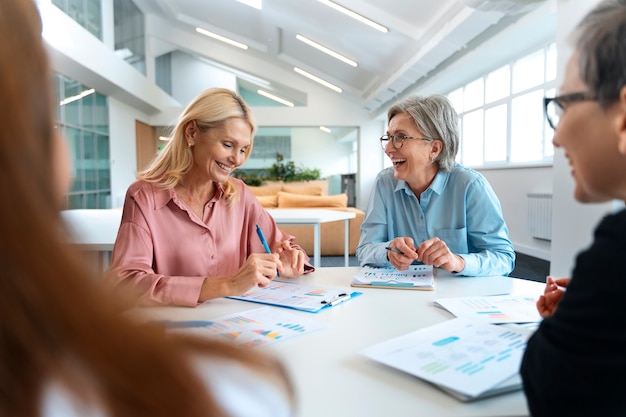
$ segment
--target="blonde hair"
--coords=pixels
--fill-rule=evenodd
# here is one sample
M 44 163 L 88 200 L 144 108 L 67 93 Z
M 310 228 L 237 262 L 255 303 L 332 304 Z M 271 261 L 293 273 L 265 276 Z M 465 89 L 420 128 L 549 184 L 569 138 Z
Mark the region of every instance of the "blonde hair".
M 247 160 L 251 154 L 256 125 L 249 106 L 237 93 L 225 88 L 211 88 L 202 92 L 185 108 L 172 132 L 169 142 L 164 148 L 153 160 L 146 169 L 138 173 L 138 179 L 157 184 L 162 187 L 168 189 L 176 187 L 191 168 L 193 163 L 192 149 L 186 144 L 184 128 L 190 122 L 195 121 L 200 131 L 205 132 L 211 129 L 220 127 L 228 118 L 239 118 L 247 122 L 252 130 L 250 146 L 245 150 L 245 159 Z M 231 204 L 235 203 L 237 190 L 229 178 L 223 185 L 225 199 Z

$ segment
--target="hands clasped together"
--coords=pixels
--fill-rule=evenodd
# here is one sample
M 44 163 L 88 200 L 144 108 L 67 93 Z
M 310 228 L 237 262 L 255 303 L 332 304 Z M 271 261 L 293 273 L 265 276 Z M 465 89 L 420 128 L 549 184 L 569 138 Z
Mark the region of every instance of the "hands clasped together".
M 388 251 L 388 258 L 391 264 L 398 270 L 406 270 L 413 261 L 417 261 L 452 272 L 459 272 L 463 270 L 465 266 L 465 262 L 463 258 L 451 252 L 445 242 L 436 237 L 423 241 L 416 249 L 413 239 L 409 237 L 399 237 L 392 240 L 388 245 L 399 250 L 403 253 Z
M 544 294 L 540 296 L 537 302 L 537 309 L 541 317 L 545 318 L 554 314 L 561 299 L 565 292 L 565 289 L 572 278 L 561 278 L 555 279 L 552 277 L 548 277 L 544 291 Z

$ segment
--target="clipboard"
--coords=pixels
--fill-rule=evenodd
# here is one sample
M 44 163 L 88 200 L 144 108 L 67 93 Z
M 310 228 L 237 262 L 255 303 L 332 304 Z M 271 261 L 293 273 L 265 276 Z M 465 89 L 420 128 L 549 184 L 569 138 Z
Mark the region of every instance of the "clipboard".
M 433 267 L 429 265 L 410 265 L 408 269 L 401 271 L 391 267 L 381 267 L 363 266 L 354 276 L 350 286 L 365 288 L 376 288 L 395 289 L 431 291 L 435 289 L 436 277 Z
M 316 313 L 346 302 L 362 294 L 361 292 L 350 292 L 335 288 L 320 287 L 309 285 L 300 284 L 288 281 L 273 280 L 267 287 L 255 287 L 240 296 L 228 296 L 228 298 L 288 308 L 312 313 Z

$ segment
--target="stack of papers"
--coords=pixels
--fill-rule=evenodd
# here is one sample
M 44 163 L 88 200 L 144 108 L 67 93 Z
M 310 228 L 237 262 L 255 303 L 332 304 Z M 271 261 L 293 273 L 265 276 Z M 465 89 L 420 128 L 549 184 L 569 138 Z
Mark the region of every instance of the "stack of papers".
M 353 278 L 351 285 L 355 287 L 390 288 L 424 290 L 433 290 L 435 287 L 435 279 L 433 267 L 428 265 L 410 265 L 407 270 L 399 270 L 392 267 L 386 267 L 388 268 L 367 266 L 362 267 Z
M 460 400 L 470 401 L 522 388 L 519 370 L 526 343 L 533 330 L 518 327 L 502 326 L 456 318 L 436 325 L 421 329 L 405 335 L 391 339 L 363 350 L 362 354 L 376 361 L 418 377 L 431 383 Z

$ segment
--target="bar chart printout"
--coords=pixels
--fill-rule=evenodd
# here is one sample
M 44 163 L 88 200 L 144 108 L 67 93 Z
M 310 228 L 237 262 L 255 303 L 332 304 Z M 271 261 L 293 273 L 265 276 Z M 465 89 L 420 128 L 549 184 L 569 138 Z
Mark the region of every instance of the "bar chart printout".
M 239 346 L 248 348 L 270 344 L 324 328 L 326 325 L 313 320 L 283 311 L 268 307 L 264 307 L 246 311 L 209 320 L 179 321 L 169 321 L 163 322 L 173 331 L 192 333 L 197 335 L 229 340 Z
M 501 326 L 459 318 L 455 318 L 439 324 L 418 330 L 364 349 L 360 353 L 374 360 L 467 396 L 476 398 L 496 387 L 504 381 L 518 374 L 521 361 L 528 337 L 533 331 L 529 329 Z
M 536 305 L 538 296 L 534 295 L 499 295 L 497 296 L 471 297 L 454 297 L 437 299 L 433 302 L 435 306 L 445 309 L 457 317 L 484 321 L 495 324 L 502 323 L 539 323 L 542 319 L 537 310 Z

